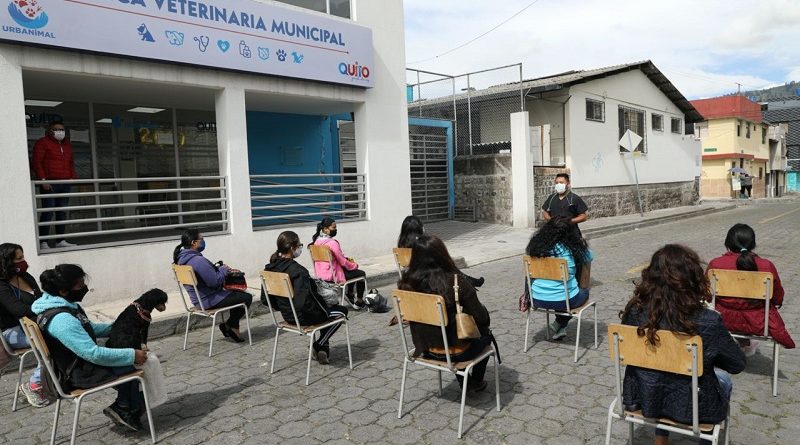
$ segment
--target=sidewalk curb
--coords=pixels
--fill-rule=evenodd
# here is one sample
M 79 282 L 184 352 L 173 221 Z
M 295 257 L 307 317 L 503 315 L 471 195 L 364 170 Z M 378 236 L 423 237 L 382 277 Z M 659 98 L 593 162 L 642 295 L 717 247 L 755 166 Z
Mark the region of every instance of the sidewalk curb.
M 670 215 L 662 217 L 648 219 L 631 223 L 622 223 L 609 226 L 583 230 L 584 237 L 587 239 L 594 239 L 609 235 L 616 234 L 651 226 L 658 225 L 678 220 L 703 216 L 719 212 L 731 210 L 737 208 L 737 204 L 732 204 L 725 206 L 697 210 L 685 213 Z

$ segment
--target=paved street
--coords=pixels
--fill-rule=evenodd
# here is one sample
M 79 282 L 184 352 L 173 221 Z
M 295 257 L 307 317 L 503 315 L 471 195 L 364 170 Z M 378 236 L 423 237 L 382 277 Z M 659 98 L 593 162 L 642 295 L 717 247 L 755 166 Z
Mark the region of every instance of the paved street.
M 153 411 L 160 444 L 223 443 L 271 443 L 294 444 L 343 443 L 441 444 L 456 441 L 459 390 L 454 380 L 447 377 L 444 396 L 438 397 L 435 373 L 411 367 L 403 419 L 396 419 L 401 360 L 401 349 L 397 327 L 386 327 L 391 314 L 356 313 L 350 320 L 355 370 L 348 370 L 343 330 L 332 339 L 332 364 L 324 368 L 312 362 L 311 385 L 304 387 L 306 339 L 282 334 L 276 374 L 268 374 L 274 334 L 271 318 L 265 314 L 253 320 L 253 348 L 218 340 L 213 358 L 206 357 L 208 330 L 191 332 L 188 351 L 181 351 L 182 338 L 176 336 L 151 342 L 151 349 L 164 359 L 171 401 Z M 564 444 L 603 443 L 607 407 L 613 397 L 613 375 L 605 339 L 606 324 L 619 320 L 617 315 L 632 292 L 632 283 L 655 249 L 668 242 L 683 243 L 697 250 L 705 261 L 722 253 L 725 233 L 734 222 L 750 223 L 756 230 L 759 254 L 775 262 L 788 294 L 782 314 L 796 341 L 800 335 L 798 292 L 800 286 L 800 201 L 756 204 L 729 211 L 591 240 L 595 256 L 592 296 L 599 304 L 600 349 L 585 349 L 591 342 L 591 323 L 584 324 L 580 363 L 572 364 L 574 322 L 564 343 L 544 340 L 544 315 L 534 316 L 534 346 L 525 354 L 521 353 L 525 317 L 515 309 L 522 287 L 521 259 L 515 257 L 483 264 L 466 271 L 488 279 L 478 295 L 491 313 L 493 330 L 501 347 L 501 412 L 495 412 L 493 387 L 467 400 L 464 443 L 495 444 Z M 778 398 L 770 396 L 771 347 L 763 347 L 741 374 L 734 376 L 731 444 L 795 444 L 800 431 L 800 359 L 795 351 L 782 351 Z M 0 443 L 46 443 L 52 420 L 52 408 L 32 409 L 25 401 L 15 414 L 10 412 L 15 373 L 9 369 L 0 381 Z M 112 391 L 90 400 L 84 407 L 78 441 L 85 443 L 148 443 L 147 432 L 132 435 L 111 424 L 100 412 L 112 399 Z M 59 441 L 67 441 L 73 410 L 69 403 L 62 411 Z M 652 441 L 652 430 L 636 429 L 637 444 Z M 622 443 L 628 430 L 618 421 L 614 430 L 615 443 Z M 486 378 L 494 375 L 491 364 Z M 389 287 L 380 290 L 389 296 Z

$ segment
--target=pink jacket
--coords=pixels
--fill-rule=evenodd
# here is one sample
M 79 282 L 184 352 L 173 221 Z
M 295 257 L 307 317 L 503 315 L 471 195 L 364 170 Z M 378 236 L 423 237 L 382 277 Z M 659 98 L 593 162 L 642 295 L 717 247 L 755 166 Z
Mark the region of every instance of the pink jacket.
M 342 252 L 340 245 L 335 239 L 329 237 L 319 236 L 313 245 L 323 245 L 328 247 L 331 251 L 333 255 L 333 270 L 331 270 L 331 265 L 327 262 L 315 262 L 314 267 L 317 278 L 326 281 L 341 283 L 345 281 L 344 269 L 349 270 L 357 269 L 358 265 L 355 263 L 347 260 Z

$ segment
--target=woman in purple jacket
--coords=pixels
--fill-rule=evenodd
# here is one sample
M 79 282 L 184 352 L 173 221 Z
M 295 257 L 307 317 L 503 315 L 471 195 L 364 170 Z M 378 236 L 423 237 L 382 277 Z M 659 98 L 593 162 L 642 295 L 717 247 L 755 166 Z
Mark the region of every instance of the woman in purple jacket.
M 197 288 L 200 295 L 195 295 L 194 289 L 186 288 L 192 302 L 195 306 L 199 308 L 198 296 L 206 310 L 231 306 L 237 304 L 244 303 L 249 307 L 252 302 L 252 295 L 244 291 L 232 290 L 225 290 L 223 287 L 226 275 L 233 269 L 226 265 L 216 266 L 203 256 L 201 252 L 205 249 L 206 244 L 198 229 L 189 229 L 183 233 L 180 244 L 175 248 L 173 255 L 174 263 L 180 265 L 188 265 L 192 267 L 198 280 Z M 240 307 L 229 310 L 229 319 L 219 324 L 219 328 L 223 335 L 232 339 L 237 342 L 246 341 L 240 336 L 239 321 L 245 314 L 245 310 Z

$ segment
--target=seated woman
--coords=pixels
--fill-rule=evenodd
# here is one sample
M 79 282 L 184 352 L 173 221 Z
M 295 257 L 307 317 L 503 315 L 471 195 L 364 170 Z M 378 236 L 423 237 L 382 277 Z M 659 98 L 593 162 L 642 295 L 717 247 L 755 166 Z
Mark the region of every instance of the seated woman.
M 582 267 L 587 268 L 592 259 L 592 254 L 586 242 L 581 236 L 575 224 L 571 222 L 569 217 L 557 216 L 552 218 L 533 235 L 526 249 L 527 255 L 534 257 L 551 257 L 562 258 L 566 260 L 569 274 L 567 285 L 569 293 L 569 308 L 576 308 L 581 306 L 589 299 L 589 290 L 588 285 L 584 288 L 579 288 L 579 284 L 576 278 L 576 270 Z M 534 306 L 538 308 L 557 310 L 567 310 L 563 282 L 559 280 L 535 279 L 531 285 Z M 559 340 L 564 338 L 569 321 L 572 317 L 568 315 L 557 315 L 549 328 L 554 332 L 552 339 Z
M 316 233 L 312 237 L 312 245 L 323 245 L 329 248 L 333 256 L 333 269 L 328 262 L 314 262 L 316 277 L 325 281 L 337 283 L 342 283 L 349 280 L 366 276 L 365 272 L 358 269 L 358 265 L 351 258 L 345 257 L 338 241 L 334 239 L 337 234 L 337 225 L 334 219 L 329 217 L 325 217 L 317 225 Z M 360 281 L 346 286 L 345 296 L 352 307 L 357 310 L 362 309 L 365 305 L 363 298 L 365 290 L 365 281 Z M 354 299 L 354 287 L 356 295 Z
M 199 297 L 205 310 L 226 307 L 241 303 L 245 303 L 249 308 L 252 302 L 252 295 L 243 291 L 224 289 L 225 277 L 232 270 L 228 265 L 216 266 L 203 256 L 202 252 L 206 246 L 205 240 L 197 229 L 189 229 L 183 233 L 180 244 L 176 247 L 173 253 L 174 264 L 191 266 L 197 276 Z M 230 338 L 237 342 L 245 341 L 240 335 L 239 324 L 240 320 L 245 314 L 245 310 L 240 307 L 229 310 L 229 319 L 219 324 L 219 328 L 225 337 Z M 193 289 L 187 287 L 187 291 L 194 306 L 200 308 L 198 298 Z
M 410 215 L 403 220 L 400 233 L 398 240 L 397 247 L 402 248 L 412 248 L 417 239 L 424 234 L 424 227 L 422 221 L 416 216 Z M 476 288 L 481 287 L 485 281 L 483 277 L 475 278 L 467 275 L 462 272 L 459 272 Z
M 795 343 L 786 329 L 784 322 L 778 311 L 783 302 L 784 292 L 779 275 L 773 263 L 755 254 L 756 240 L 754 230 L 746 224 L 736 224 L 729 229 L 724 244 L 727 249 L 726 253 L 710 261 L 708 265 L 708 269 L 720 269 L 769 272 L 773 275 L 773 288 L 769 311 L 769 334 L 780 344 L 788 349 L 795 348 Z M 729 331 L 742 334 L 763 335 L 765 318 L 764 313 L 764 303 L 758 301 L 723 297 L 716 300 L 716 309 L 721 315 L 726 327 Z M 758 345 L 758 341 L 742 339 L 740 343 L 746 355 L 754 355 Z
M 443 242 L 435 236 L 421 235 L 412 248 L 412 257 L 408 268 L 398 283 L 398 289 L 440 295 L 445 298 L 447 315 L 450 322 L 446 328 L 447 339 L 451 349 L 459 352 L 451 353 L 451 360 L 455 362 L 471 360 L 481 354 L 491 342 L 490 317 L 487 308 L 479 302 L 475 288 L 460 274 Z M 446 360 L 442 338 L 441 329 L 437 326 L 426 325 L 412 322 L 410 328 L 416 355 L 438 360 Z M 455 311 L 454 275 L 458 275 L 459 293 L 459 301 L 463 308 L 463 312 L 473 316 L 481 335 L 479 339 L 459 340 L 456 334 Z M 484 377 L 489 357 L 474 366 L 468 386 L 468 391 L 481 391 L 487 387 Z M 463 380 L 461 376 L 457 376 L 459 384 L 463 387 Z
M 31 304 L 43 294 L 35 280 L 27 271 L 28 267 L 22 246 L 11 243 L 2 243 L 0 247 L 0 331 L 11 348 L 16 349 L 30 348 L 29 343 L 19 323 L 20 318 L 27 317 L 33 320 L 37 317 L 31 310 Z M 49 405 L 49 400 L 41 388 L 41 366 L 36 367 L 28 382 L 21 385 L 20 389 L 25 395 L 29 403 L 35 407 L 43 407 Z
M 648 266 L 641 272 L 641 283 L 637 285 L 633 296 L 620 315 L 623 324 L 639 327 L 639 336 L 647 336 L 648 342 L 658 344 L 657 330 L 662 329 L 692 335 L 700 335 L 703 343 L 703 374 L 699 378 L 699 423 L 716 423 L 726 419 L 732 387 L 730 373 L 735 374 L 743 371 L 746 361 L 744 355 L 723 325 L 720 315 L 704 306 L 704 301 L 711 296 L 708 279 L 703 270 L 698 255 L 692 250 L 680 245 L 666 245 L 654 253 Z M 687 386 L 691 384 L 685 376 L 627 366 L 623 383 L 623 403 L 626 409 L 641 410 L 645 417 L 665 417 L 684 424 L 692 424 L 692 395 Z M 656 430 L 656 445 L 668 444 L 668 431 Z
M 346 317 L 348 312 L 345 307 L 338 305 L 328 306 L 318 294 L 314 283 L 307 269 L 295 261 L 302 253 L 303 247 L 297 234 L 291 231 L 284 231 L 277 237 L 277 251 L 271 255 L 270 262 L 265 266 L 264 271 L 286 273 L 290 277 L 294 294 L 293 303 L 299 320 L 295 320 L 288 299 L 269 296 L 272 307 L 278 309 L 286 322 L 297 325 L 314 325 L 338 318 Z M 320 330 L 320 336 L 313 344 L 313 356 L 321 364 L 328 364 L 330 356 L 329 341 L 331 336 L 341 327 L 337 324 L 327 328 Z M 266 298 L 262 288 L 262 299 Z
M 62 264 L 41 274 L 40 280 L 45 293 L 32 304 L 32 311 L 39 315 L 37 319 L 56 369 L 66 378 L 64 391 L 93 387 L 134 371 L 134 364 L 141 365 L 147 360 L 146 351 L 131 348 L 115 349 L 98 346 L 96 341 L 98 337 L 107 337 L 112 325 L 90 322 L 79 304 L 89 290 L 85 282 L 86 274 L 79 265 Z M 144 411 L 144 400 L 136 380 L 114 387 L 118 392 L 115 402 L 102 411 L 111 420 L 134 431 L 143 430 L 140 418 Z

